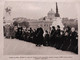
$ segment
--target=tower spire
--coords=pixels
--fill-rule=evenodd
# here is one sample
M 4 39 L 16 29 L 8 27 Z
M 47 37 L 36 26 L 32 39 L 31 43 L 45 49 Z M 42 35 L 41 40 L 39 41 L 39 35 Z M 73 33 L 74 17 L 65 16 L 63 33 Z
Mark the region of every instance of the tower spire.
M 56 1 L 56 12 L 55 17 L 60 17 L 59 13 L 58 12 L 58 6 Z

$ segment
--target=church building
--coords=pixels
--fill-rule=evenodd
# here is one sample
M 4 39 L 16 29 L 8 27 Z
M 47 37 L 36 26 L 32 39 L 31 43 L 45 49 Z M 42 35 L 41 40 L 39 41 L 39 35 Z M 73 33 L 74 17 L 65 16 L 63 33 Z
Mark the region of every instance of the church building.
M 55 28 L 58 24 L 59 25 L 63 28 L 62 19 L 61 20 L 60 15 L 58 11 L 58 6 L 56 1 L 56 12 L 54 12 L 52 8 L 47 14 L 47 16 L 43 17 L 38 20 L 29 20 L 30 27 L 32 27 L 34 29 L 38 28 L 40 25 L 42 27 L 44 31 L 46 30 L 50 31 L 51 27 L 51 26 L 55 26 Z

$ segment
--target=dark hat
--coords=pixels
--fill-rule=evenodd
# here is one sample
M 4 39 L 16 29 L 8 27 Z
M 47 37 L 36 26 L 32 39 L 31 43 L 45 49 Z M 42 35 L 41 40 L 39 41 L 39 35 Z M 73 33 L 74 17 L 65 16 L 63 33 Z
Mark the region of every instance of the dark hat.
M 54 28 L 56 27 L 52 26 L 53 29 L 56 29 Z
M 58 28 L 61 28 L 59 27 L 61 26 L 57 25 Z

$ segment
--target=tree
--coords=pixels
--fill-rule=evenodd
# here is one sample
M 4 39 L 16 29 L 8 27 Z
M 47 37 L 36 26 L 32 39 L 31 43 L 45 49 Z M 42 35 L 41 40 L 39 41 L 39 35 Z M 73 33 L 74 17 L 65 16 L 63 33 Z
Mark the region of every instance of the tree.
M 23 21 L 24 22 L 20 22 L 19 25 L 21 26 L 25 26 L 27 29 L 29 26 L 29 22 Z
M 14 21 L 13 24 L 14 26 L 18 26 L 19 23 L 16 21 Z

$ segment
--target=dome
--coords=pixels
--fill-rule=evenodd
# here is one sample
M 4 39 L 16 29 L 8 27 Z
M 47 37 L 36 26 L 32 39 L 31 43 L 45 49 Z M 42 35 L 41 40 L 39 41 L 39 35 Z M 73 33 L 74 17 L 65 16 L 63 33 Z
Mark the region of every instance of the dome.
M 55 16 L 55 13 L 52 9 L 48 12 L 47 17 L 48 15 L 48 19 L 53 20 Z
M 52 8 L 48 13 L 48 15 L 55 15 L 55 13 Z

